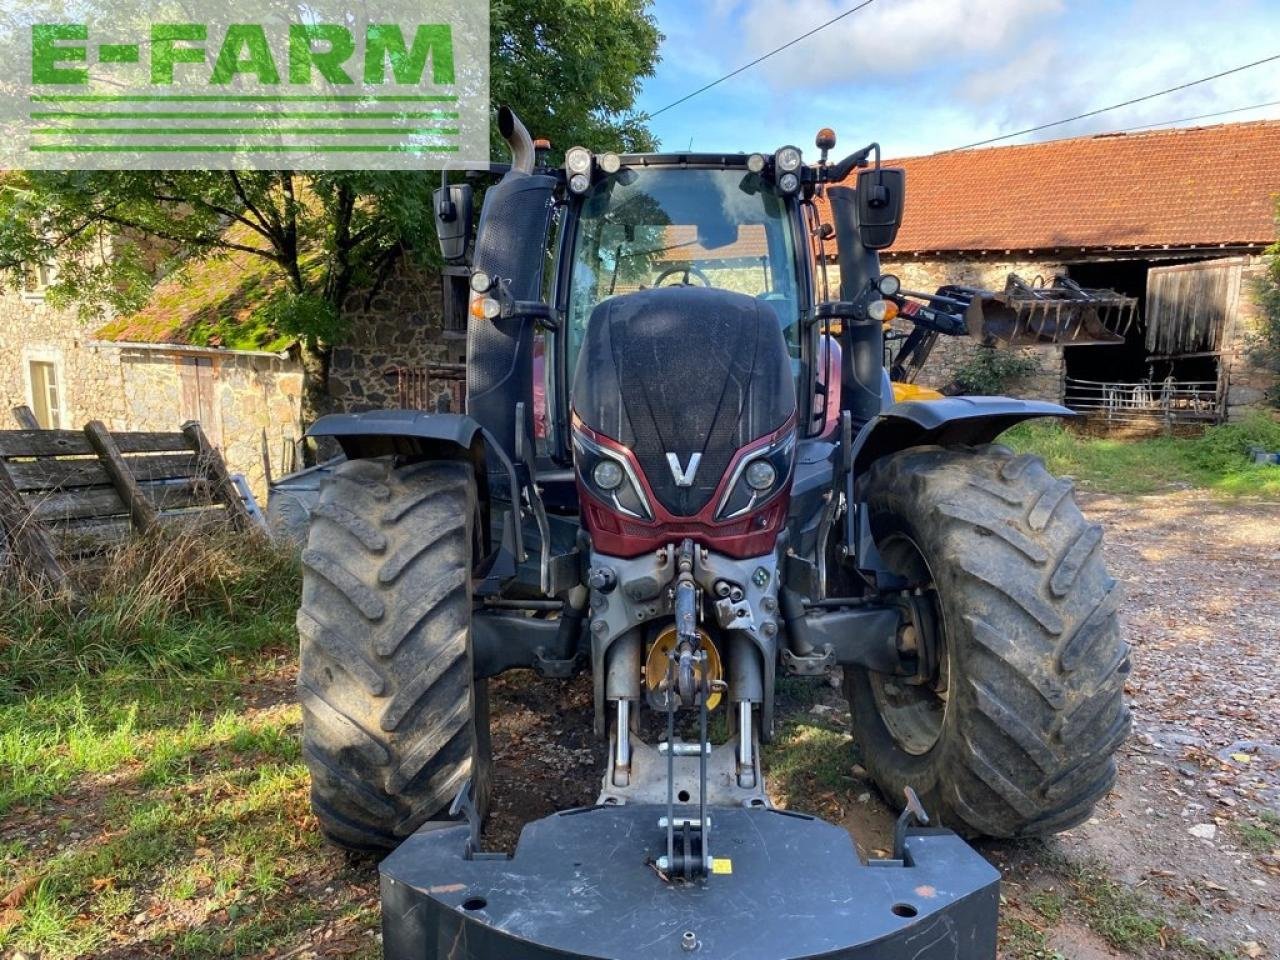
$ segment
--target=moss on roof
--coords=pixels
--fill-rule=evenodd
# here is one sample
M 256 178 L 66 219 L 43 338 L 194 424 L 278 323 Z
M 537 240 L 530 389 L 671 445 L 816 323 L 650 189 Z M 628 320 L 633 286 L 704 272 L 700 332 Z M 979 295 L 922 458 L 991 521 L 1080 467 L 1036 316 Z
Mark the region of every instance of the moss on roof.
M 286 281 L 278 266 L 262 257 L 236 251 L 193 259 L 157 283 L 146 305 L 134 314 L 118 317 L 97 331 L 98 339 L 121 342 L 170 344 L 242 350 L 281 351 L 293 341 L 291 337 L 279 334 L 265 319 L 265 306 L 286 289 Z M 227 240 L 251 244 L 253 237 L 248 228 L 238 224 L 227 231 Z

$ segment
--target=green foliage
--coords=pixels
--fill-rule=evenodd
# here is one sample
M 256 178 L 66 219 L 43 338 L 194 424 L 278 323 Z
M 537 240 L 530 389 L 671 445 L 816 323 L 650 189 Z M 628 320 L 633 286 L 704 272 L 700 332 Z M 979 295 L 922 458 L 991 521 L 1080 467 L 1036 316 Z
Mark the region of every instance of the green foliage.
M 1280 499 L 1280 467 L 1254 464 L 1249 455 L 1250 447 L 1259 446 L 1271 451 L 1280 450 L 1280 422 L 1260 413 L 1242 422 L 1210 427 L 1202 436 L 1191 438 L 1158 437 L 1138 440 L 1084 437 L 1055 421 L 1041 420 L 1018 425 L 999 439 L 1020 452 L 1030 452 L 1042 456 L 1051 472 L 1074 477 L 1089 487 L 1105 492 L 1141 494 L 1160 492 L 1172 488 L 1200 488 L 1226 495 L 1241 495 Z
M 596 150 L 647 151 L 657 145 L 640 118 L 631 113 L 643 79 L 653 75 L 662 36 L 651 12 L 652 0 L 491 0 L 491 64 L 490 91 L 493 103 L 512 105 L 534 136 L 550 139 L 556 156 L 577 143 Z M 495 139 L 500 156 L 506 152 Z
M 324 343 L 335 343 L 342 335 L 345 325 L 341 311 L 334 305 L 315 293 L 281 290 L 253 313 L 253 319 L 282 334 L 301 339 L 305 338 Z
M 1261 326 L 1249 346 L 1249 359 L 1259 366 L 1280 375 L 1280 240 L 1267 251 L 1267 270 L 1253 285 L 1254 298 L 1261 312 Z M 1280 385 L 1269 391 L 1268 398 L 1273 406 L 1280 407 Z M 1277 204 L 1278 221 L 1280 221 L 1280 200 Z
M 130 171 L 106 172 L 31 172 L 7 174 L 0 186 L 0 286 L 20 287 L 30 263 L 57 263 L 59 276 L 47 294 L 52 301 L 78 304 L 86 319 L 99 318 L 106 306 L 124 316 L 143 306 L 156 279 L 190 260 L 237 253 L 262 260 L 289 291 L 260 309 L 202 321 L 225 346 L 243 340 L 219 325 L 267 320 L 274 329 L 253 331 L 254 345 L 273 342 L 277 335 L 297 337 L 326 364 L 325 348 L 343 333 L 337 319 L 352 292 L 374 290 L 403 256 L 428 266 L 436 260 L 432 195 L 440 177 L 406 172 L 346 171 L 299 175 L 285 171 Z M 661 38 L 647 0 L 494 0 L 490 8 L 492 102 L 512 104 L 535 135 L 549 137 L 559 152 L 577 142 L 599 149 L 638 150 L 653 148 L 654 142 L 640 120 L 630 115 L 642 78 L 652 75 Z
M 955 372 L 955 383 L 965 395 L 997 395 L 1019 380 L 1036 372 L 1042 367 L 1036 356 L 984 344 L 977 347 L 968 361 Z

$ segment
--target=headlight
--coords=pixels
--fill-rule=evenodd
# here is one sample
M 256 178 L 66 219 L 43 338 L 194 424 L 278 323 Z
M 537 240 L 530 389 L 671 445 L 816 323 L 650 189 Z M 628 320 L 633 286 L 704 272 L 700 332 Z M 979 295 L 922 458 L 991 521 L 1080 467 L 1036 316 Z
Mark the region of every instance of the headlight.
M 617 512 L 629 517 L 647 521 L 653 519 L 653 513 L 639 482 L 629 463 L 622 457 L 598 443 L 576 428 L 572 432 L 575 465 L 582 483 L 590 493 Z
M 592 153 L 584 147 L 576 146 L 569 149 L 565 155 L 565 167 L 570 175 L 579 174 L 589 174 L 592 164 Z
M 785 487 L 791 476 L 796 437 L 793 430 L 765 450 L 755 452 L 750 458 L 740 462 L 732 475 L 726 491 L 716 510 L 716 520 L 726 520 L 746 514 L 770 499 Z
M 620 169 L 621 165 L 621 159 L 618 154 L 610 152 L 601 155 L 598 159 L 599 167 L 605 174 L 610 175 L 617 173 Z
M 794 193 L 799 187 L 799 177 L 794 173 L 784 173 L 777 179 L 778 187 L 783 193 L 788 194 Z
M 581 194 L 586 192 L 590 186 L 590 178 L 585 174 L 579 173 L 571 176 L 569 180 L 569 189 L 576 194 Z
M 494 284 L 492 279 L 487 273 L 478 270 L 472 274 L 470 281 L 470 287 L 472 291 L 478 294 L 484 294 L 491 290 Z
M 758 492 L 765 491 L 774 486 L 777 475 L 776 470 L 766 458 L 752 461 L 747 467 L 744 476 L 748 486 Z
M 801 152 L 796 146 L 784 146 L 775 153 L 775 169 L 779 173 L 795 172 L 799 170 L 802 160 Z
M 755 153 L 748 156 L 746 163 L 748 171 L 754 174 L 760 174 L 764 170 L 766 162 L 764 156 L 758 153 Z
M 882 274 L 878 281 L 877 287 L 882 296 L 889 297 L 895 296 L 901 288 L 901 282 L 897 276 L 890 274 Z
M 592 476 L 597 486 L 606 491 L 612 491 L 618 488 L 626 477 L 622 467 L 616 461 L 609 459 L 601 459 L 592 470 Z

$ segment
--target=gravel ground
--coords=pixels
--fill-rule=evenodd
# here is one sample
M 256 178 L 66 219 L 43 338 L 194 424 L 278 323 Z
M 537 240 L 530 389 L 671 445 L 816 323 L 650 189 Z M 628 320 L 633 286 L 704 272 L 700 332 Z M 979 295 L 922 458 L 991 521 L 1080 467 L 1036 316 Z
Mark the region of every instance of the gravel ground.
M 1081 496 L 1085 511 L 1105 525 L 1109 569 L 1126 588 L 1125 619 L 1134 662 L 1130 686 L 1135 732 L 1122 749 L 1118 785 L 1087 824 L 1041 844 L 985 843 L 978 848 L 1006 875 L 1002 957 L 1080 960 L 1109 957 L 1280 957 L 1280 853 L 1266 838 L 1280 834 L 1280 803 L 1280 654 L 1280 504 L 1213 500 L 1191 491 L 1150 497 Z M 565 686 L 520 673 L 493 684 L 494 745 L 498 768 L 494 816 L 487 832 L 492 845 L 511 849 L 523 823 L 569 806 L 591 803 L 599 789 L 604 753 L 590 735 L 590 686 L 585 677 Z M 892 814 L 860 774 L 853 744 L 836 742 L 835 750 L 848 752 L 850 774 L 839 786 L 774 792 L 776 801 L 810 809 L 848 828 L 863 855 L 879 855 L 890 843 Z M 817 689 L 812 702 L 792 702 L 783 719 L 822 732 L 844 728 L 843 706 L 834 690 Z M 1101 908 L 1087 888 L 1112 881 L 1118 893 Z M 1151 927 L 1134 926 L 1134 903 Z
M 1091 821 L 1057 840 L 1067 855 L 1100 859 L 1120 881 L 1149 890 L 1209 942 L 1245 956 L 1280 957 L 1280 852 L 1255 835 L 1249 844 L 1246 825 L 1263 816 L 1280 814 L 1280 569 L 1280 505 L 1206 501 L 1200 494 L 1187 493 L 1139 498 L 1097 497 L 1086 500 L 1085 509 L 1106 526 L 1109 568 L 1126 588 L 1125 618 L 1135 663 L 1129 687 L 1134 719 L 1133 735 L 1123 748 L 1119 782 Z

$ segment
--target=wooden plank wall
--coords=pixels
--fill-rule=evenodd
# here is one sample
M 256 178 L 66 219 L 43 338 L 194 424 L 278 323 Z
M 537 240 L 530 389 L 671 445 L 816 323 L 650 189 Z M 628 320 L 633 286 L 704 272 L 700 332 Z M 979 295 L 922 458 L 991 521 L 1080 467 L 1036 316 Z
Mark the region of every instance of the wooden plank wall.
M 1220 260 L 1153 268 L 1148 273 L 1146 324 L 1146 349 L 1148 353 L 1160 356 L 1215 351 L 1219 348 L 1226 323 L 1237 308 L 1241 280 L 1242 262 L 1238 257 Z

